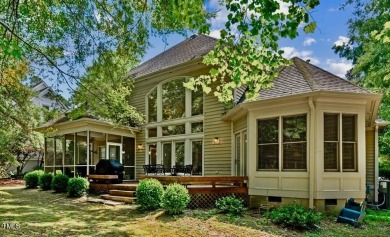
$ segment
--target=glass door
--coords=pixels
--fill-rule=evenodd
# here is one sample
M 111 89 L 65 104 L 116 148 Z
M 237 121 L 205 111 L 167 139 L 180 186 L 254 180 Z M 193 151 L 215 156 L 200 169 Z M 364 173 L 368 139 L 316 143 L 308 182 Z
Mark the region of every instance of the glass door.
M 124 180 L 134 180 L 135 178 L 135 163 L 136 165 L 135 158 L 135 138 L 127 137 L 123 137 L 123 144 L 122 159 L 124 167 Z
M 241 132 L 235 135 L 235 175 L 238 176 L 246 176 L 247 174 L 247 137 L 246 130 L 245 132 Z
M 107 145 L 107 153 L 106 157 L 108 157 L 108 159 L 112 159 L 116 160 L 122 164 L 122 151 L 121 153 L 122 148 L 122 144 L 120 143 L 112 143 L 108 142 Z

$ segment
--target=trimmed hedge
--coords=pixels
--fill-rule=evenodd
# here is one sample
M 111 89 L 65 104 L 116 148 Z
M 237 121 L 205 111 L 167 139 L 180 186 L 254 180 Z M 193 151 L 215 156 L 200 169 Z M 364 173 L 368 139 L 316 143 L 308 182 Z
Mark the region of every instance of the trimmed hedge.
M 49 190 L 51 189 L 51 185 L 53 178 L 53 174 L 51 173 L 47 173 L 42 175 L 41 175 L 39 179 L 39 187 L 43 190 Z
M 68 196 L 71 197 L 81 197 L 85 195 L 89 188 L 89 183 L 87 179 L 86 178 L 76 177 L 78 178 L 73 178 L 69 179 L 67 186 Z
M 187 189 L 182 185 L 180 184 L 175 183 L 168 185 L 168 186 L 164 192 L 162 198 L 162 206 L 167 212 L 169 214 L 173 215 L 182 213 L 184 209 L 185 209 L 190 201 L 190 196 Z
M 67 188 L 68 180 L 69 180 L 68 176 L 67 176 L 63 174 L 56 174 L 53 179 L 52 182 L 51 186 L 54 191 L 59 193 L 63 192 L 67 192 Z
M 163 192 L 164 192 L 162 184 L 159 181 L 155 179 L 145 179 L 140 181 L 138 186 L 136 190 L 137 204 L 139 204 L 141 209 L 146 210 L 154 210 L 160 207 L 162 199 Z
M 37 188 L 39 183 L 40 175 L 41 177 L 44 173 L 45 172 L 41 170 L 37 170 L 35 171 L 34 171 L 27 173 L 24 175 L 24 179 L 26 183 L 26 187 L 29 188 Z

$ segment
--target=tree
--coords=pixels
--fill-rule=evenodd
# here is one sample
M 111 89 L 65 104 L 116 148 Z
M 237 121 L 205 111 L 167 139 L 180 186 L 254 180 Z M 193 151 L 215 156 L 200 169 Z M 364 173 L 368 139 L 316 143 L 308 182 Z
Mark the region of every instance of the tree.
M 383 119 L 390 120 L 390 27 L 390 14 L 389 10 L 390 0 L 376 0 L 370 1 L 352 0 L 348 0 L 343 7 L 352 5 L 354 8 L 353 18 L 348 21 L 348 33 L 349 41 L 342 45 L 334 47 L 335 52 L 341 56 L 352 61 L 353 67 L 348 74 L 348 79 L 358 84 L 375 92 L 383 93 L 383 97 L 379 115 Z M 382 155 L 390 155 L 390 129 L 388 129 L 380 135 L 379 139 L 380 143 L 380 151 Z

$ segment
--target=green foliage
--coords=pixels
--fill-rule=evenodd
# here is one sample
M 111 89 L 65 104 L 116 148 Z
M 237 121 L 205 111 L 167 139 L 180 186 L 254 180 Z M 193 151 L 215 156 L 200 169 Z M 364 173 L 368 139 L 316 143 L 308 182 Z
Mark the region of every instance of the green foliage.
M 51 173 L 47 173 L 42 175 L 39 177 L 39 187 L 43 190 L 49 190 L 51 189 L 51 185 L 53 178 L 53 174 Z
M 312 210 L 306 210 L 305 207 L 294 202 L 294 203 L 283 206 L 279 208 L 266 213 L 266 215 L 273 223 L 281 225 L 285 227 L 291 227 L 295 229 L 312 229 L 321 222 L 322 218 L 322 213 L 316 213 Z
M 63 174 L 56 174 L 53 178 L 51 186 L 54 191 L 60 193 L 66 192 L 67 190 L 67 185 L 69 180 L 68 176 L 67 176 Z
M 79 177 L 75 177 L 77 178 L 73 178 L 69 179 L 67 187 L 68 195 L 70 197 L 81 197 L 85 195 L 89 188 L 89 183 L 87 179 Z
M 136 190 L 137 204 L 139 204 L 141 209 L 148 210 L 154 210 L 160 207 L 164 190 L 162 185 L 158 180 L 154 179 L 145 179 L 140 181 Z
M 162 206 L 167 212 L 169 214 L 173 215 L 182 213 L 183 211 L 187 206 L 190 201 L 190 196 L 188 192 L 187 188 L 180 184 L 175 183 L 168 185 L 168 186 L 164 192 L 162 198 Z
M 39 182 L 41 176 L 44 175 L 44 172 L 40 170 L 36 171 L 33 171 L 26 174 L 25 173 L 24 179 L 26 183 L 26 187 L 29 188 L 36 188 L 38 186 Z
M 379 177 L 383 177 L 387 179 L 390 179 L 390 156 L 381 156 L 379 159 Z
M 243 204 L 243 200 L 232 195 L 233 196 L 228 196 L 218 199 L 215 204 L 216 208 L 222 212 L 223 213 L 227 213 L 228 215 L 232 215 L 236 216 L 237 215 L 241 215 L 246 209 L 244 205 Z
M 374 210 L 366 209 L 366 215 L 364 221 L 370 223 L 380 222 L 390 224 L 390 212 L 385 210 L 380 211 Z

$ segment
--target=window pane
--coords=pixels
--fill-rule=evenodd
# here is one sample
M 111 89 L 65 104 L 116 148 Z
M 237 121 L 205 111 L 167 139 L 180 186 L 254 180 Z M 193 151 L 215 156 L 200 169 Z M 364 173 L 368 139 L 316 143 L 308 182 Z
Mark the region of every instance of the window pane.
M 191 126 L 191 133 L 202 133 L 203 131 L 203 122 L 198 122 L 196 123 L 192 123 Z
M 306 115 L 301 115 L 303 116 L 285 117 L 283 119 L 283 142 L 285 142 L 306 141 L 306 129 L 307 125 L 306 120 Z
M 306 171 L 306 155 L 307 151 L 306 147 L 307 142 L 304 142 L 300 143 L 293 143 L 283 144 L 283 169 L 305 169 Z
M 203 142 L 201 141 L 193 141 L 192 144 L 192 160 L 193 170 L 193 174 L 202 175 L 203 157 Z
M 338 147 L 339 142 L 325 142 L 324 145 L 324 169 L 327 170 L 338 170 Z
M 54 138 L 46 138 L 46 143 L 45 160 L 45 166 L 53 166 L 54 164 Z
M 185 79 L 177 79 L 168 82 L 162 85 L 162 102 L 163 110 L 162 112 L 163 116 L 163 120 L 170 120 L 183 117 L 185 116 L 185 99 L 186 95 L 184 85 L 183 87 L 183 82 L 185 82 Z
M 278 123 L 279 119 L 277 118 L 273 118 L 275 119 L 259 120 L 258 123 L 258 128 L 259 144 L 270 143 L 278 143 Z
M 148 122 L 156 122 L 157 120 L 157 88 L 156 88 L 149 94 L 148 99 Z
M 172 151 L 172 144 L 170 143 L 166 143 L 164 144 L 163 145 L 163 160 L 162 162 L 164 166 L 164 168 L 168 168 L 172 167 L 172 157 L 171 159 Z
M 172 125 L 164 127 L 162 127 L 162 130 L 163 136 L 168 136 L 173 135 L 184 134 L 185 132 L 185 124 L 181 124 L 179 125 Z
M 342 157 L 343 170 L 355 171 L 356 169 L 355 159 L 356 149 L 356 143 L 343 143 L 343 148 L 342 152 L 343 158 Z
M 191 100 L 192 108 L 192 113 L 191 111 L 192 116 L 199 115 L 203 114 L 203 92 L 202 88 L 199 87 L 195 89 L 197 90 L 192 91 L 192 102 Z
M 337 114 L 325 114 L 324 117 L 324 141 L 339 141 L 339 137 L 338 133 L 339 127 L 339 115 Z
M 134 166 L 135 164 L 135 138 L 125 137 L 123 137 L 123 142 L 122 149 L 123 149 L 122 156 L 122 161 L 124 166 Z
M 149 128 L 148 131 L 148 137 L 157 137 L 157 128 Z
M 176 142 L 175 145 L 175 157 L 176 161 L 175 166 L 184 166 L 185 149 L 185 147 L 184 142 Z
M 356 141 L 355 131 L 356 129 L 356 115 L 342 115 L 342 133 L 343 141 Z
M 269 145 L 259 145 L 258 148 L 258 153 L 259 157 L 258 164 L 258 169 L 270 169 L 277 170 L 279 167 L 279 145 L 277 144 L 273 144 Z
M 157 163 L 157 148 L 156 144 L 150 144 L 149 146 L 149 150 L 148 155 L 149 155 L 148 160 L 149 158 L 148 164 L 156 165 Z

